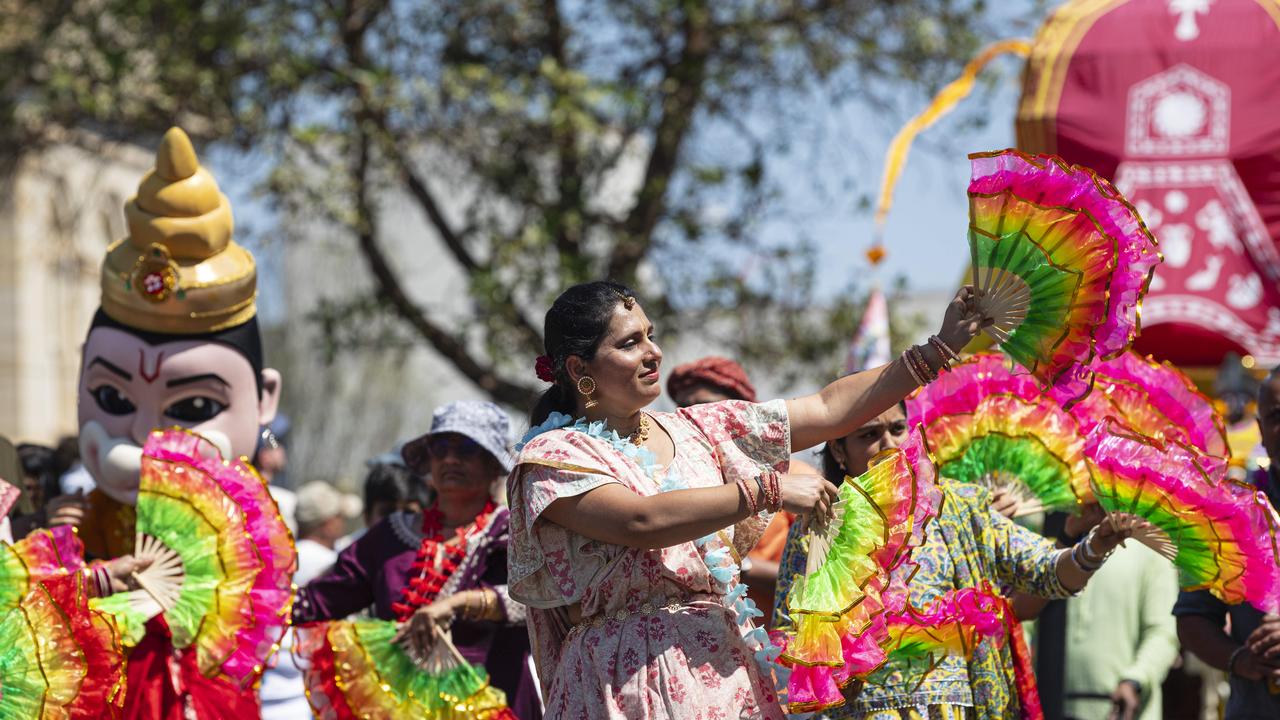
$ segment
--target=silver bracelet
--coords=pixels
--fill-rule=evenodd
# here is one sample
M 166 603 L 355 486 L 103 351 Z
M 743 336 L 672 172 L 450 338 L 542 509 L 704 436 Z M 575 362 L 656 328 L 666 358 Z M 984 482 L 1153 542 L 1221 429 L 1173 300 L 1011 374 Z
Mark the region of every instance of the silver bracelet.
M 1097 532 L 1097 526 L 1095 526 L 1081 539 L 1082 549 L 1082 554 L 1087 561 L 1100 567 L 1111 555 L 1115 548 L 1099 555 L 1093 552 L 1090 545 L 1090 541 L 1094 538 Z
M 1078 569 L 1087 574 L 1091 574 L 1097 571 L 1101 567 L 1101 563 L 1095 564 L 1084 558 L 1085 552 L 1083 549 L 1084 539 L 1074 545 L 1070 551 L 1070 557 L 1073 563 L 1077 565 Z

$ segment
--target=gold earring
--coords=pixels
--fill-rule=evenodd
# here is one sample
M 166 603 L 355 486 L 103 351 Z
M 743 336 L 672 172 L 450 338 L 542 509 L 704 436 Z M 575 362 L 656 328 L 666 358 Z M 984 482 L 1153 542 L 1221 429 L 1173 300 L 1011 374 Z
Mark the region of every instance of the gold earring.
M 595 407 L 598 403 L 591 397 L 597 389 L 597 385 L 592 377 L 583 375 L 576 383 L 578 392 L 586 398 L 584 405 L 585 410 Z

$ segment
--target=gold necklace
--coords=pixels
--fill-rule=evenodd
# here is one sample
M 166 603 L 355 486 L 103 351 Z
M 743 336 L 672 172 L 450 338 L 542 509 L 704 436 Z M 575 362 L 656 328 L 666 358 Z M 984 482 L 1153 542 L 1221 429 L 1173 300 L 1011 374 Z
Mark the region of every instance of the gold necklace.
M 650 431 L 650 422 L 647 414 L 641 413 L 638 427 L 629 435 L 629 441 L 636 446 L 641 446 L 647 441 Z

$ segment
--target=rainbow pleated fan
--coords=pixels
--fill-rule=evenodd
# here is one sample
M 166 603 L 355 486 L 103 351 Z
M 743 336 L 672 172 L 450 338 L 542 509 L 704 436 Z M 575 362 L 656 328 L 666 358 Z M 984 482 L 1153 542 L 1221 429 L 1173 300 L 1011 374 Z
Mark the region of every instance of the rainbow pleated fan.
M 949 590 L 920 609 L 911 606 L 887 612 L 883 618 L 890 640 L 887 653 L 895 662 L 921 664 L 931 668 L 941 657 L 950 656 L 970 657 L 978 644 L 985 639 L 1002 639 L 1007 626 L 1004 603 L 991 589 L 963 588 Z
M 83 568 L 83 546 L 71 525 L 35 530 L 26 537 L 12 544 L 0 544 L 0 611 L 15 607 L 35 586 L 44 581 L 76 573 Z
M 920 426 L 931 457 L 941 476 L 1008 492 L 1019 502 L 1015 515 L 1026 515 L 1046 510 L 1071 511 L 1091 498 L 1088 468 L 1083 454 L 1084 438 L 1075 419 L 1052 398 L 1041 393 L 1035 381 L 1025 372 L 1011 371 L 1002 355 L 985 352 L 971 357 L 914 394 L 906 403 L 911 424 Z
M 888 635 L 867 631 L 877 626 L 873 621 L 891 601 L 884 597 L 895 575 L 910 574 L 910 551 L 923 543 L 927 523 L 937 516 L 942 496 L 934 481 L 934 471 L 915 431 L 903 446 L 880 454 L 865 473 L 857 478 L 846 478 L 840 489 L 833 522 L 809 534 L 806 574 L 794 584 L 787 604 L 794 626 L 787 635 L 782 660 L 792 668 L 788 684 L 788 703 L 793 712 L 817 711 L 844 703 L 841 688 L 883 665 Z
M 1125 426 L 1159 439 L 1167 438 L 1193 446 L 1207 454 L 1218 457 L 1228 457 L 1230 453 L 1223 418 L 1186 375 L 1167 362 L 1161 363 L 1130 351 L 1110 360 L 1094 362 L 1092 366 L 1094 390 L 1070 410 L 1086 435 L 1110 417 L 1115 417 Z M 1059 400 L 1065 399 L 1057 389 L 1051 392 Z
M 411 720 L 516 720 L 502 691 L 490 685 L 485 669 L 467 663 L 445 633 L 441 635 L 428 657 L 416 660 L 392 641 L 399 626 L 395 622 L 379 620 L 319 622 L 296 628 L 295 652 L 305 663 L 304 680 L 313 710 L 320 720 L 357 720 L 370 717 Z
M 134 576 L 141 589 L 94 601 L 117 617 L 129 645 L 140 640 L 146 620 L 163 613 L 177 649 L 197 652 L 197 665 L 207 677 L 221 675 L 247 688 L 261 674 L 265 660 L 274 653 L 289 621 L 292 603 L 292 576 L 297 563 L 292 538 L 263 480 L 244 461 L 224 462 L 212 442 L 180 428 L 153 432 L 144 446 L 137 510 L 135 557 L 152 559 L 152 565 Z
M 118 631 L 109 615 L 90 609 L 80 574 L 72 574 L 35 584 L 19 605 L 0 616 L 0 717 L 13 720 L 52 720 L 56 718 L 83 720 L 118 717 L 125 698 L 124 659 Z
M 1110 358 L 1126 350 L 1139 330 L 1139 307 L 1160 258 L 1155 241 L 1135 210 L 1111 184 L 1086 168 L 1069 165 L 1055 156 L 1030 156 L 1014 150 L 971 155 L 972 173 L 969 189 L 970 215 L 969 238 L 974 286 L 978 290 L 980 309 L 995 322 L 986 329 L 1005 353 L 1032 372 L 1045 386 L 1060 386 L 1071 400 L 1083 397 L 1090 389 L 1088 365 L 1095 357 Z
M 1263 493 L 1250 486 L 1228 479 L 1225 459 L 1204 454 L 1190 445 L 1148 437 L 1108 419 L 1087 438 L 1086 455 L 1093 471 L 1095 496 L 1108 512 L 1136 516 L 1145 521 L 1134 538 L 1171 558 L 1178 568 L 1182 589 L 1207 589 L 1229 605 L 1247 601 L 1267 613 L 1280 613 L 1280 551 L 1276 536 L 1280 518 Z

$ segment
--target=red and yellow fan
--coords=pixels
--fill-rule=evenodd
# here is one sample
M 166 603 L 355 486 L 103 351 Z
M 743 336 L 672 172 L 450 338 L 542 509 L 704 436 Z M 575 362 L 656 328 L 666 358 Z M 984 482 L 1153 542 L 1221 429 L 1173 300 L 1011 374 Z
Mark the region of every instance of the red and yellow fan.
M 54 578 L 35 584 L 19 604 L 0 617 L 0 716 L 9 720 L 50 720 L 65 718 L 84 720 L 118 717 L 125 698 L 124 659 L 118 631 L 110 615 L 90 609 L 81 574 L 77 573 Z
M 454 647 L 447 633 L 441 635 L 427 658 L 415 659 L 393 642 L 398 626 L 396 622 L 377 620 L 319 622 L 296 628 L 295 654 L 305 661 L 304 679 L 312 708 L 319 720 L 357 720 L 371 717 L 434 720 L 515 720 L 502 691 L 490 685 L 485 669 L 469 664 Z

